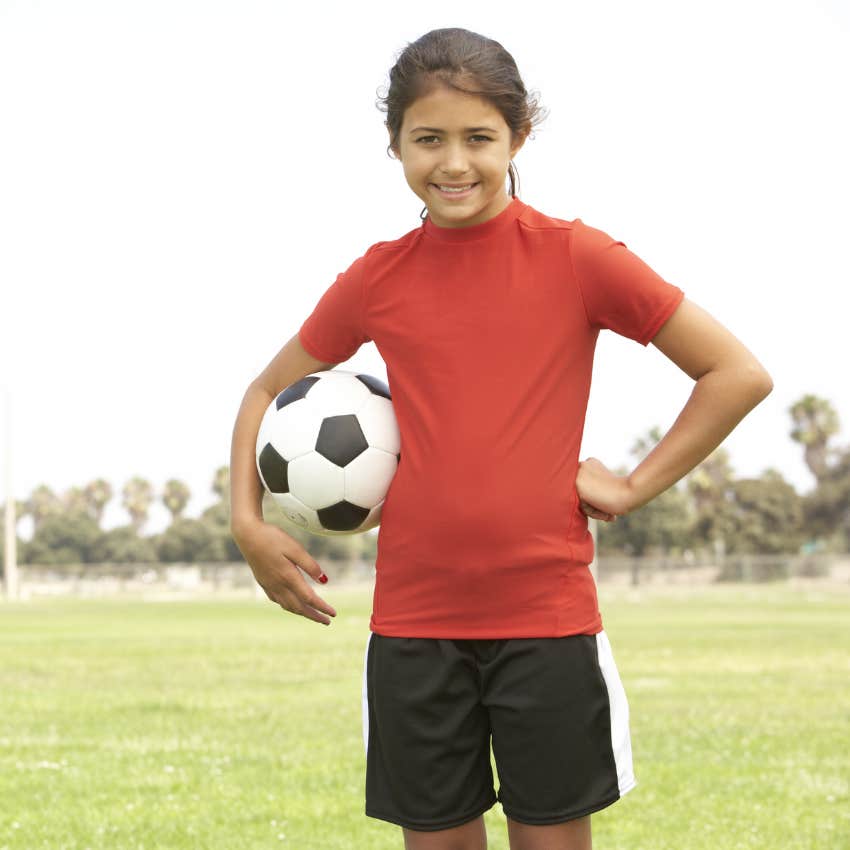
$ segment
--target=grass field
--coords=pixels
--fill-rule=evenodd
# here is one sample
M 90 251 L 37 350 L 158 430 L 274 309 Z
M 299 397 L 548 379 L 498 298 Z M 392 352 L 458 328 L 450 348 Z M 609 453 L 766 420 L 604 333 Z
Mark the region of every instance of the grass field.
M 361 677 L 370 603 L 368 589 L 322 589 L 340 615 L 329 628 L 286 614 L 268 601 L 242 598 L 171 601 L 57 599 L 0 604 L 0 850 L 145 850 L 179 848 L 227 850 L 291 847 L 301 850 L 402 848 L 400 829 L 363 815 L 364 760 L 361 718 Z M 614 590 L 601 587 L 602 613 L 629 699 L 637 789 L 592 819 L 597 850 L 850 849 L 850 588 L 830 592 L 774 586 L 716 586 L 700 590 Z M 505 822 L 498 803 L 486 816 L 492 850 L 507 850 Z

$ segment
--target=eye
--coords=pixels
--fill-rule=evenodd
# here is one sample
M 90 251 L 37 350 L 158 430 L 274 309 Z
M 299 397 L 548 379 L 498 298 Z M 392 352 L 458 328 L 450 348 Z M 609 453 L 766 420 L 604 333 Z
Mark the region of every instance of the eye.
M 416 142 L 429 146 L 439 141 L 439 137 L 435 135 L 430 135 L 416 138 Z M 486 135 L 476 134 L 469 137 L 471 142 L 480 143 L 485 143 L 494 140 Z

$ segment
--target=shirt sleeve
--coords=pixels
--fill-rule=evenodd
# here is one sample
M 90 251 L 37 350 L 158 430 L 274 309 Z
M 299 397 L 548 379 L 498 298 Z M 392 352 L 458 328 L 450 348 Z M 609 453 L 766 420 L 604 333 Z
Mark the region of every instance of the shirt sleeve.
M 598 329 L 609 329 L 644 345 L 648 344 L 675 310 L 684 298 L 684 291 L 665 280 L 626 247 L 623 242 L 614 240 L 611 236 L 576 219 L 571 232 L 570 257 L 589 323 Z
M 355 261 L 346 271 L 339 274 L 334 282 L 325 292 L 298 332 L 299 339 L 304 349 L 311 355 L 327 363 L 340 363 L 350 358 L 363 343 L 371 341 L 365 330 L 363 318 L 366 254 Z

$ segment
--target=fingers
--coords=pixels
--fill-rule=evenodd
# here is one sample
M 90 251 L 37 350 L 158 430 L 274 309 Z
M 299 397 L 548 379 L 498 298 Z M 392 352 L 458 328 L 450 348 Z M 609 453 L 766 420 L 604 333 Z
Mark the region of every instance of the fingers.
M 300 598 L 294 593 L 290 591 L 284 591 L 280 596 L 279 604 L 286 610 L 324 625 L 330 625 L 330 617 L 336 617 L 336 611 L 317 595 L 311 593 L 305 598 Z
M 329 580 L 319 564 L 301 544 L 282 530 L 274 526 L 267 526 L 268 532 L 272 535 L 270 539 L 270 546 L 275 548 L 286 564 L 291 566 L 295 565 L 309 575 L 318 583 L 325 584 Z
M 313 578 L 317 583 L 326 584 L 329 578 L 324 574 L 322 569 L 318 563 L 310 555 L 305 549 L 297 553 L 297 557 L 293 559 L 301 569 Z
M 327 625 L 331 624 L 329 617 L 336 617 L 336 610 L 312 590 L 308 585 L 299 571 L 288 558 L 284 558 L 286 564 L 290 567 L 287 586 L 277 594 L 281 598 L 275 600 L 288 611 L 298 614 L 312 620 Z M 321 575 L 324 575 L 318 565 L 313 562 Z
M 617 516 L 614 514 L 602 511 L 583 501 L 580 502 L 580 507 L 583 513 L 589 517 L 602 521 L 609 522 L 616 521 Z
M 307 598 L 300 600 L 302 608 L 302 615 L 327 625 L 331 622 L 327 617 L 336 617 L 336 612 L 334 608 L 316 594 L 311 592 Z
M 246 556 L 257 580 L 270 600 L 285 610 L 326 625 L 337 615 L 335 609 L 315 593 L 305 580 L 304 572 L 319 584 L 326 584 L 328 579 L 320 566 L 304 547 L 278 527 L 262 523 L 251 537 Z

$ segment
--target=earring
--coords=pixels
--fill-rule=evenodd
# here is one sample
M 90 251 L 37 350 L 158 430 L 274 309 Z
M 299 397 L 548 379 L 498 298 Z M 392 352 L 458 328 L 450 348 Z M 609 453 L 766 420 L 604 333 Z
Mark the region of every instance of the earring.
M 427 217 L 427 206 L 425 206 L 421 211 L 419 216 L 420 220 L 424 221 Z

